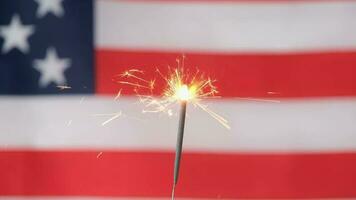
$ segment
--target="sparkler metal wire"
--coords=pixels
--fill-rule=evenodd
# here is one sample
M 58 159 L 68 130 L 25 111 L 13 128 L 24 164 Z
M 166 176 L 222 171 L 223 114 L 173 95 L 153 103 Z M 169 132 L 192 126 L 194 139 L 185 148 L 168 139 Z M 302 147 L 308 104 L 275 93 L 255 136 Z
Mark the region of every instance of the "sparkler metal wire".
M 176 151 L 175 155 L 174 172 L 174 177 L 172 193 L 172 200 L 174 199 L 175 192 L 175 188 L 178 182 L 180 165 L 181 159 L 182 150 L 184 133 L 185 121 L 186 114 L 187 102 L 186 101 L 182 101 L 181 103 L 181 107 L 180 114 L 178 131 L 177 138 Z

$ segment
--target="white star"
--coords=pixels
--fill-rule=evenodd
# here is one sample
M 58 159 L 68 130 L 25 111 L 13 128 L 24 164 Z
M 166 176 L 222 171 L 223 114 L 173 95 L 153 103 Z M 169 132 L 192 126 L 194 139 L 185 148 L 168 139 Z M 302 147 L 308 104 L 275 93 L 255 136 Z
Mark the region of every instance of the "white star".
M 38 59 L 34 60 L 33 65 L 34 63 L 34 68 L 40 72 L 41 74 L 39 81 L 39 85 L 42 87 L 46 87 L 47 86 L 52 82 L 53 82 L 58 85 L 65 85 L 66 83 L 66 79 L 64 73 L 65 70 L 70 67 L 71 63 L 71 59 L 65 58 L 60 59 L 57 54 L 56 50 L 52 47 L 51 47 L 47 49 L 46 55 L 44 59 Z
M 6 53 L 13 49 L 14 48 L 16 48 L 26 54 L 29 50 L 28 37 L 32 34 L 33 34 L 35 29 L 33 25 L 26 25 L 22 24 L 22 23 L 19 16 L 15 14 L 12 18 L 10 23 L 6 26 L 0 26 L 0 34 L 4 39 L 4 43 L 2 49 L 2 53 Z
M 44 17 L 46 14 L 51 13 L 56 16 L 58 17 L 62 17 L 64 14 L 64 10 L 62 6 L 62 4 L 63 0 L 35 0 L 37 3 L 38 4 L 37 15 L 38 18 Z

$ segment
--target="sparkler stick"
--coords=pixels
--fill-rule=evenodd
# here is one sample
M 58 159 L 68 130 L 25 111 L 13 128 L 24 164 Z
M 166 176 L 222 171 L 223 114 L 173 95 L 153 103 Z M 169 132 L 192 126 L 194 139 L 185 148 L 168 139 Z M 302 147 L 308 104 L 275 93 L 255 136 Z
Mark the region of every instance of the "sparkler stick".
M 185 123 L 187 104 L 191 104 L 195 107 L 205 112 L 227 129 L 230 129 L 229 123 L 226 119 L 215 112 L 202 102 L 205 99 L 214 99 L 222 97 L 217 95 L 218 91 L 214 84 L 216 80 L 210 78 L 205 76 L 197 70 L 195 73 L 189 73 L 189 70 L 184 71 L 184 55 L 182 63 L 177 60 L 178 65 L 176 69 L 172 70 L 168 66 L 168 72 L 165 76 L 157 67 L 156 72 L 165 83 L 166 87 L 164 90 L 159 92 L 159 97 L 158 98 L 152 95 L 152 91 L 155 89 L 156 85 L 155 83 L 156 79 L 146 79 L 143 76 L 144 72 L 138 69 L 130 69 L 125 71 L 117 76 L 118 80 L 114 80 L 114 81 L 123 85 L 131 86 L 139 99 L 139 102 L 143 104 L 145 108 L 142 111 L 142 113 L 163 113 L 172 116 L 172 106 L 177 103 L 180 104 L 179 122 L 175 155 L 173 185 L 171 199 L 175 200 L 175 189 L 178 182 L 181 159 L 182 152 Z M 101 124 L 103 126 L 122 116 L 121 111 L 116 113 L 102 114 L 96 114 L 93 116 L 112 116 Z M 276 100 L 260 99 L 245 97 L 236 97 L 236 99 L 267 102 L 280 103 Z M 117 100 L 121 95 L 122 89 L 120 89 L 114 99 Z M 56 86 L 60 89 L 70 89 L 70 86 Z M 147 92 L 141 93 L 141 91 L 151 91 L 151 95 L 146 95 Z M 269 94 L 280 94 L 277 92 L 266 92 Z M 98 159 L 102 154 L 102 151 L 97 156 Z
M 188 70 L 184 71 L 184 55 L 181 60 L 177 59 L 177 68 L 171 69 L 168 65 L 168 73 L 162 73 L 157 67 L 156 74 L 159 75 L 158 84 L 163 81 L 165 86 L 164 90 L 156 93 L 156 77 L 153 79 L 146 79 L 144 76 L 144 71 L 137 69 L 131 69 L 127 70 L 122 73 L 117 75 L 114 81 L 122 85 L 131 86 L 139 99 L 139 102 L 145 106 L 141 113 L 159 113 L 168 114 L 168 116 L 172 116 L 172 107 L 178 103 L 180 106 L 179 121 L 174 166 L 174 172 L 172 194 L 171 198 L 174 200 L 175 196 L 175 189 L 178 182 L 181 159 L 184 133 L 187 104 L 191 104 L 194 108 L 198 108 L 205 112 L 227 129 L 230 129 L 230 125 L 226 119 L 215 112 L 206 104 L 204 104 L 202 100 L 220 98 L 220 96 L 215 96 L 219 93 L 215 84 L 216 80 L 206 76 L 198 70 L 192 73 Z M 112 116 L 102 123 L 103 126 L 121 116 L 121 112 L 116 113 L 104 114 L 106 116 Z M 240 97 L 236 99 L 255 101 L 272 102 L 278 103 L 280 101 L 272 100 Z M 117 94 L 114 100 L 117 100 L 121 95 L 122 88 L 120 89 Z M 280 94 L 277 92 L 268 92 L 268 94 Z M 153 93 L 158 94 L 158 97 L 151 94 Z M 100 114 L 95 116 L 101 116 Z
M 135 69 L 126 70 L 117 77 L 120 79 L 115 81 L 118 83 L 134 87 L 134 91 L 139 99 L 139 102 L 144 104 L 143 113 L 164 113 L 169 115 L 167 116 L 172 116 L 172 106 L 177 103 L 180 104 L 180 115 L 178 131 L 174 167 L 174 172 L 172 194 L 172 200 L 174 200 L 175 188 L 178 182 L 181 159 L 185 122 L 187 103 L 192 104 L 195 108 L 199 108 L 205 112 L 229 130 L 230 128 L 228 121 L 203 104 L 202 100 L 219 97 L 215 96 L 218 92 L 214 84 L 215 81 L 205 76 L 197 70 L 195 73 L 190 73 L 189 70 L 184 71 L 184 55 L 181 63 L 178 58 L 176 69 L 172 70 L 169 66 L 167 76 L 158 69 L 156 69 L 156 72 L 165 83 L 166 86 L 164 90 L 159 92 L 160 96 L 158 98 L 154 96 L 141 93 L 139 91 L 148 91 L 152 92 L 155 88 L 155 79 L 151 80 L 146 79 L 142 76 L 145 72 Z M 107 123 L 115 119 L 112 117 L 103 123 Z M 118 96 L 122 93 L 119 90 Z
M 179 173 L 181 156 L 182 152 L 183 139 L 184 135 L 185 119 L 186 113 L 187 101 L 186 100 L 182 100 L 181 105 L 180 115 L 178 131 L 176 149 L 175 161 L 174 168 L 174 177 L 172 193 L 172 200 L 174 200 L 175 188 L 178 182 Z

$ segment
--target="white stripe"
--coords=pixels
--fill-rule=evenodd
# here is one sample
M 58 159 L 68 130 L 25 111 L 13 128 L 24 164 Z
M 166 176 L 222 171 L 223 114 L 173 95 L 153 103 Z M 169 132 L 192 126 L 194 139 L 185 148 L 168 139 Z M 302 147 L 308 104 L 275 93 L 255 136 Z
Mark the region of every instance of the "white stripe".
M 356 49 L 356 28 L 355 24 L 356 16 L 356 2 L 349 1 L 331 2 L 324 1 L 280 2 L 260 2 L 256 3 L 240 2 L 182 2 L 176 1 L 172 2 L 156 1 L 145 2 L 143 1 L 97 0 L 96 7 L 96 45 L 100 48 L 108 48 L 166 50 L 197 51 L 232 52 L 275 52 L 298 51 L 352 50 Z
M 81 103 L 81 97 L 62 96 L 58 97 L 39 97 L 4 97 L 0 99 L 1 120 L 0 133 L 0 148 L 29 148 L 52 149 L 60 148 L 67 149 L 75 148 L 92 149 L 157 150 L 173 150 L 175 147 L 178 116 L 169 117 L 162 114 L 141 114 L 142 107 L 132 98 L 122 98 L 118 101 L 105 97 L 88 97 Z M 189 106 L 184 145 L 186 150 L 203 151 L 225 151 L 229 152 L 242 151 L 282 151 L 339 151 L 356 150 L 356 113 L 356 99 L 340 99 L 309 100 L 301 101 L 286 100 L 279 103 L 269 103 L 249 101 L 221 100 L 208 102 L 215 111 L 223 115 L 228 119 L 232 129 L 228 131 L 204 112 Z M 105 116 L 94 116 L 92 114 L 120 112 L 124 115 L 102 127 L 101 123 L 111 117 Z

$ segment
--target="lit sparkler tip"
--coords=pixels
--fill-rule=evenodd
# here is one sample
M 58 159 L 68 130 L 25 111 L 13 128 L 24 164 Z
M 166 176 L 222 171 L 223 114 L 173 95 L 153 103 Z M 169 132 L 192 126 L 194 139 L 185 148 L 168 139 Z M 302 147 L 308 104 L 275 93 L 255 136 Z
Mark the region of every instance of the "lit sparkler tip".
M 197 69 L 192 74 L 189 70 L 184 70 L 184 62 L 185 56 L 183 55 L 181 59 L 176 59 L 177 65 L 175 69 L 168 66 L 168 74 L 163 74 L 159 68 L 155 67 L 155 73 L 165 82 L 166 88 L 159 94 L 161 94 L 159 98 L 155 98 L 154 96 L 144 95 L 140 94 L 140 92 L 150 92 L 152 93 L 155 88 L 156 83 L 156 79 L 149 80 L 142 77 L 143 71 L 136 69 L 132 69 L 126 70 L 120 74 L 120 80 L 117 80 L 118 83 L 131 86 L 139 99 L 139 102 L 144 104 L 145 108 L 141 113 L 153 112 L 151 113 L 156 113 L 160 112 L 172 117 L 171 106 L 172 106 L 183 101 L 191 103 L 193 105 L 200 108 L 226 127 L 226 128 L 230 129 L 226 120 L 214 112 L 202 106 L 201 100 L 212 98 L 219 98 L 215 96 L 218 92 L 217 87 L 213 84 L 217 81 L 206 76 Z
M 177 90 L 176 92 L 177 94 L 176 93 L 177 98 L 181 100 L 181 101 L 185 101 L 189 100 L 192 96 L 191 97 L 190 92 L 187 85 L 183 84 L 185 85 L 180 86 Z

